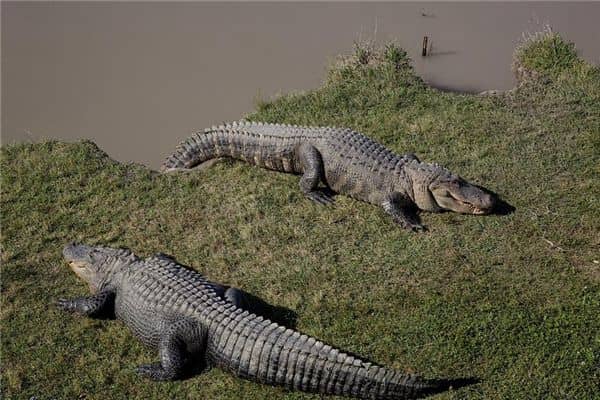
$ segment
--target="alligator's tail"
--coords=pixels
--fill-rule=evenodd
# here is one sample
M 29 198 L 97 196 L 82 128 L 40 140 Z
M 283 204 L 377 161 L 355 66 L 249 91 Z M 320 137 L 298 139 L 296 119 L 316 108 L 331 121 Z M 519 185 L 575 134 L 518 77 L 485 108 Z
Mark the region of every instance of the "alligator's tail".
M 410 399 L 419 398 L 447 390 L 475 383 L 474 379 L 439 380 L 427 379 L 379 366 L 343 352 L 313 338 L 262 319 L 252 322 L 242 317 L 235 329 L 240 335 L 230 335 L 226 345 L 221 350 L 218 364 L 241 377 L 272 385 L 279 385 L 301 391 L 368 399 Z M 257 318 L 252 315 L 251 319 Z
M 228 157 L 242 160 L 259 166 L 286 172 L 293 172 L 293 167 L 290 160 L 281 156 L 285 151 L 286 145 L 293 145 L 295 138 L 291 136 L 283 137 L 274 134 L 284 126 L 241 121 L 210 128 L 192 135 L 179 144 L 173 153 L 166 158 L 161 167 L 161 172 L 166 172 L 192 168 L 206 161 L 223 157 Z M 274 155 L 269 153 L 275 149 Z
M 161 166 L 161 172 L 168 172 L 183 169 L 190 169 L 206 161 L 225 156 L 229 156 L 236 150 L 232 147 L 238 146 L 242 143 L 235 143 L 236 136 L 222 127 L 213 127 L 201 132 L 195 133 L 180 143 L 172 154 L 168 156 Z

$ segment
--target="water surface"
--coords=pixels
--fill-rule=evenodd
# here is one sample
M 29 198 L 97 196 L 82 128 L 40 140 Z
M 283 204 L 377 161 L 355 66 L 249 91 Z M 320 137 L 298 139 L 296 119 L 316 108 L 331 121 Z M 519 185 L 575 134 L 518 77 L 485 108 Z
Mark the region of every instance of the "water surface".
M 253 110 L 256 98 L 268 98 L 278 93 L 316 88 L 324 78 L 327 64 L 338 54 L 351 51 L 354 40 L 375 38 L 379 44 L 394 39 L 410 53 L 416 72 L 431 84 L 444 89 L 476 92 L 488 89 L 509 89 L 514 83 L 510 67 L 512 53 L 523 32 L 541 30 L 547 22 L 575 44 L 584 58 L 595 63 L 600 62 L 600 3 L 303 3 L 75 3 L 2 2 L 1 6 L 2 38 L 2 143 L 56 137 L 65 140 L 90 138 L 117 160 L 140 162 L 155 168 L 178 142 L 194 131 L 224 121 L 236 120 Z M 432 45 L 430 57 L 420 57 L 422 41 L 427 34 Z

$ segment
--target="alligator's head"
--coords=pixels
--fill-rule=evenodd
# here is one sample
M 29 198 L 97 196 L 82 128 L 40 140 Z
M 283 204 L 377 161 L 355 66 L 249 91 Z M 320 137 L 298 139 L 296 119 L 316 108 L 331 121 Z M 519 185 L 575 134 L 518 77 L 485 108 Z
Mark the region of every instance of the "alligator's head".
M 133 255 L 129 250 L 90 246 L 73 242 L 66 245 L 63 250 L 63 255 L 70 267 L 77 276 L 89 285 L 91 291 L 94 293 L 104 286 L 109 283 L 112 277 L 127 260 L 131 261 Z
M 450 211 L 467 214 L 483 215 L 491 213 L 495 204 L 495 197 L 439 165 L 419 162 L 415 160 L 410 163 L 407 170 L 411 178 L 415 204 L 422 210 L 434 212 Z

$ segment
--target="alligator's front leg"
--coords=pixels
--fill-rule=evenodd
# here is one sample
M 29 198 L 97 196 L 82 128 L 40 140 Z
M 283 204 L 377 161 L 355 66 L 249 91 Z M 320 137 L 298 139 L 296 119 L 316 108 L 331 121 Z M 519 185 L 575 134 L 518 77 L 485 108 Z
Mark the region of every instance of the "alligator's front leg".
M 406 229 L 413 231 L 425 231 L 427 228 L 420 223 L 417 216 L 414 211 L 414 206 L 411 205 L 409 201 L 399 194 L 392 194 L 385 199 L 381 204 L 384 211 L 392 217 L 394 221 Z
M 319 204 L 325 205 L 334 203 L 334 198 L 318 187 L 319 183 L 325 179 L 324 167 L 321 155 L 316 148 L 309 144 L 306 143 L 299 146 L 296 150 L 296 156 L 302 169 L 303 174 L 300 180 L 300 188 L 307 198 Z
M 135 369 L 139 374 L 156 381 L 166 381 L 175 380 L 181 378 L 185 375 L 185 370 L 189 363 L 190 354 L 199 354 L 204 353 L 206 342 L 206 330 L 196 322 L 183 318 L 173 322 L 163 334 L 158 347 L 160 361 L 157 363 L 141 365 Z
M 88 297 L 82 297 L 71 299 L 60 299 L 56 302 L 57 307 L 65 311 L 72 312 L 91 317 L 110 317 L 114 316 L 114 305 L 115 293 L 111 290 L 105 290 Z

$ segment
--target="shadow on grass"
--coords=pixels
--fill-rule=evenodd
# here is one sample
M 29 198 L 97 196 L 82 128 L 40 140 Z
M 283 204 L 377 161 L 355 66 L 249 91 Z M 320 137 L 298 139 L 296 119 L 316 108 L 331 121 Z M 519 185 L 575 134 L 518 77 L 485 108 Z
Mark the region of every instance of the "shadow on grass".
M 488 189 L 480 186 L 474 185 L 493 196 L 495 200 L 495 203 L 491 213 L 489 214 L 496 215 L 508 215 L 513 213 L 517 209 L 506 201 L 501 198 L 498 194 Z
M 297 313 L 294 311 L 285 307 L 272 305 L 258 297 L 245 291 L 238 289 L 242 292 L 244 304 L 243 303 L 242 308 L 257 315 L 290 329 L 295 329 L 297 322 Z
M 264 318 L 290 329 L 295 329 L 297 321 L 297 312 L 282 306 L 275 306 L 270 304 L 258 297 L 239 288 L 234 288 L 241 292 L 242 298 L 242 304 L 240 308 L 256 315 Z M 184 268 L 192 271 L 197 272 L 195 269 L 177 262 L 176 258 L 168 254 L 162 253 L 157 253 L 152 257 L 177 263 Z M 231 287 L 214 282 L 218 286 L 224 291 Z
M 507 202 L 497 197 L 496 199 L 496 203 L 492 211 L 492 214 L 499 215 L 508 215 L 513 213 L 516 209 L 516 208 Z

